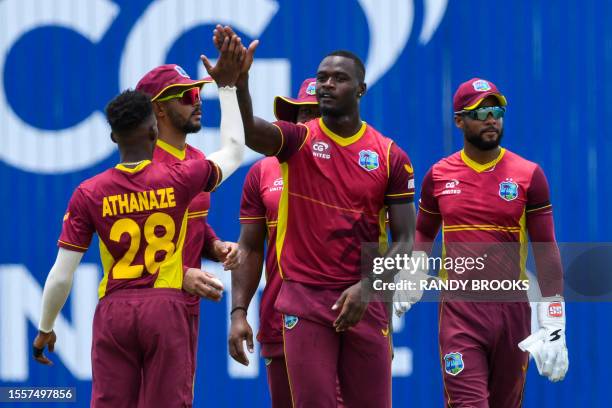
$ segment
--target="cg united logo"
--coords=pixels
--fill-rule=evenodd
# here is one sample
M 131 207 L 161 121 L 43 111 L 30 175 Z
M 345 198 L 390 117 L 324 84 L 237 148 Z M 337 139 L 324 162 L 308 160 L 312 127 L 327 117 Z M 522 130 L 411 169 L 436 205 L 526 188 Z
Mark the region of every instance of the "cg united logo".
M 0 91 L 0 121 L 3 125 L 3 141 L 0 145 L 0 158 L 9 165 L 32 173 L 53 174 L 72 172 L 88 168 L 107 158 L 115 151 L 103 113 L 105 103 L 121 90 L 134 87 L 142 75 L 155 66 L 170 62 L 178 63 L 190 70 L 189 61 L 193 60 L 192 78 L 205 76 L 204 70 L 197 61 L 199 53 L 186 57 L 179 52 L 190 41 L 201 41 L 203 33 L 217 23 L 229 24 L 246 37 L 259 39 L 265 32 L 271 38 L 280 36 L 283 24 L 270 24 L 275 16 L 283 17 L 292 13 L 278 13 L 280 7 L 296 7 L 290 2 L 281 3 L 274 0 L 156 0 L 146 4 L 106 0 L 56 0 L 49 2 L 34 0 L 5 0 L 0 3 L 0 19 L 12 22 L 4 25 L 0 50 L 0 67 L 4 73 L 4 81 Z M 366 56 L 367 82 L 370 88 L 397 62 L 413 32 L 415 6 L 411 0 L 355 0 L 355 6 L 363 10 L 369 34 L 368 50 L 355 50 Z M 263 52 L 266 45 L 262 43 L 261 54 L 275 57 L 257 57 L 251 71 L 251 89 L 255 115 L 273 120 L 270 104 L 274 96 L 291 94 L 292 64 L 301 64 L 299 57 L 285 58 L 275 55 L 275 44 Z M 429 43 L 441 22 L 447 7 L 447 0 L 422 0 L 422 22 L 415 42 L 421 46 Z M 216 150 L 218 128 L 203 128 L 206 137 L 192 137 L 189 141 L 206 152 Z M 38 87 L 37 82 L 45 84 L 48 94 L 33 103 L 27 97 L 34 92 L 24 92 L 24 83 Z M 216 88 L 205 86 L 203 95 L 204 99 L 216 99 Z M 244 164 L 254 161 L 258 156 L 251 152 Z M 32 61 L 32 56 L 41 60 L 37 63 Z M 290 54 L 290 48 L 279 51 Z M 66 57 L 56 57 L 57 51 Z M 295 32 L 296 36 L 310 34 Z

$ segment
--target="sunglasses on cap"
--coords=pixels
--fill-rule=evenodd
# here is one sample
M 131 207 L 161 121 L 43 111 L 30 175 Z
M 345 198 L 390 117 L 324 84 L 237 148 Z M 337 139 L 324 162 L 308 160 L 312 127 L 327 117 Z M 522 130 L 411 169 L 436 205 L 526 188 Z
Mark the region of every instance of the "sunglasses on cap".
M 184 105 L 194 105 L 201 100 L 200 97 L 200 87 L 194 87 L 193 88 L 189 88 L 180 93 L 171 95 L 155 100 L 159 102 L 167 101 L 173 99 L 179 99 L 179 102 Z
M 506 110 L 504 107 L 496 106 L 490 107 L 483 107 L 472 110 L 463 110 L 454 113 L 466 116 L 474 120 L 478 120 L 482 121 L 486 120 L 490 113 L 494 119 L 498 119 L 503 118 Z

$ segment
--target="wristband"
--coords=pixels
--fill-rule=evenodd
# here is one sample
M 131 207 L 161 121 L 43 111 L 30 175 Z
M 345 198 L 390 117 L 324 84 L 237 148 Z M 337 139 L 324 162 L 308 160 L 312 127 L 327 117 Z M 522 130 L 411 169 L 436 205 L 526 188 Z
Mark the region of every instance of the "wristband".
M 247 308 L 242 306 L 237 306 L 233 308 L 230 313 L 230 315 L 231 317 L 233 313 L 238 310 L 243 310 L 245 313 L 246 316 L 248 313 Z

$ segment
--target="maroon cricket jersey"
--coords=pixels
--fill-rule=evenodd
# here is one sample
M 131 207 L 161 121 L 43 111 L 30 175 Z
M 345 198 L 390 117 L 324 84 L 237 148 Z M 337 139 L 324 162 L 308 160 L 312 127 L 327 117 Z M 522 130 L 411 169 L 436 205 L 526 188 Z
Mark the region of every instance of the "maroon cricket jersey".
M 95 231 L 99 235 L 100 253 L 104 274 L 98 290 L 99 298 L 119 289 L 130 288 L 182 288 L 183 262 L 182 255 L 186 232 L 188 206 L 199 192 L 215 190 L 222 175 L 215 163 L 205 160 L 191 160 L 172 164 L 156 163 L 146 160 L 134 168 L 118 165 L 81 183 L 73 194 L 64 217 L 63 227 L 58 243 L 60 247 L 70 250 L 83 252 L 87 250 Z
M 385 227 L 386 205 L 399 202 L 412 202 L 414 194 L 413 170 L 408 156 L 390 139 L 385 137 L 365 122 L 355 135 L 345 138 L 335 134 L 326 127 L 322 119 L 315 119 L 304 124 L 296 124 L 280 121 L 276 123 L 282 134 L 282 144 L 277 155 L 281 168 L 284 186 L 279 205 L 276 245 L 280 276 L 284 279 L 321 287 L 342 289 L 358 282 L 360 277 L 361 244 L 374 242 L 386 246 L 387 235 Z
M 200 192 L 192 201 L 189 206 L 188 215 L 187 230 L 183 252 L 183 261 L 185 266 L 192 268 L 200 268 L 201 264 L 202 250 L 205 243 L 209 241 L 210 237 L 210 230 L 206 228 L 207 222 L 207 218 L 210 206 L 210 192 Z M 204 153 L 197 149 L 187 144 L 184 150 L 180 150 L 158 138 L 154 152 L 153 159 L 154 162 L 161 162 L 170 164 L 186 160 L 197 159 L 205 159 Z
M 550 201 L 548 186 L 544 173 L 538 165 L 502 148 L 498 157 L 490 163 L 480 164 L 472 160 L 462 151 L 457 152 L 433 165 L 424 177 L 419 209 L 430 214 L 439 214 L 442 220 L 443 242 L 445 249 L 449 248 L 460 249 L 458 243 L 514 243 L 518 245 L 503 247 L 507 249 L 516 248 L 516 253 L 508 258 L 508 251 L 498 251 L 498 255 L 513 262 L 503 262 L 499 260 L 487 261 L 487 267 L 494 265 L 496 274 L 490 279 L 526 279 L 525 268 L 528 241 L 527 226 L 527 216 L 552 212 Z M 450 276 L 457 278 L 451 270 L 441 271 L 442 277 Z M 466 253 L 447 253 L 446 256 L 466 256 Z M 466 244 L 460 248 L 469 252 L 469 248 Z
M 278 205 L 283 189 L 283 180 L 278 160 L 274 157 L 269 157 L 258 161 L 251 167 L 245 179 L 241 201 L 240 220 L 241 224 L 266 223 L 267 229 L 267 251 L 265 260 L 266 284 L 260 303 L 260 325 L 257 340 L 261 343 L 282 343 L 282 315 L 273 308 L 280 289 L 282 280 L 278 272 L 277 256 L 275 248 L 278 211 Z

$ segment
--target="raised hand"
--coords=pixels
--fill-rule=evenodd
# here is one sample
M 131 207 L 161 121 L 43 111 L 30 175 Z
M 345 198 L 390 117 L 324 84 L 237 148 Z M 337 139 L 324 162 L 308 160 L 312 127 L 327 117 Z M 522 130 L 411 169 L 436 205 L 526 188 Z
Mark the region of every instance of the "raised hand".
M 225 26 L 217 25 L 213 33 L 213 42 L 215 46 L 218 50 L 221 50 L 227 38 L 231 38 L 236 35 L 232 28 L 229 26 Z M 250 68 L 254 59 L 254 54 L 256 49 L 259 44 L 259 40 L 253 40 L 246 49 L 243 44 L 242 46 L 244 49 L 245 54 L 245 58 L 242 62 L 241 69 L 241 75 L 246 75 Z
M 219 51 L 219 58 L 214 66 L 204 54 L 200 56 L 204 66 L 208 73 L 215 81 L 219 87 L 230 86 L 234 86 L 240 74 L 247 50 L 242 45 L 240 37 L 235 34 L 231 36 L 224 36 L 222 40 L 219 40 L 219 44 L 215 43 Z

